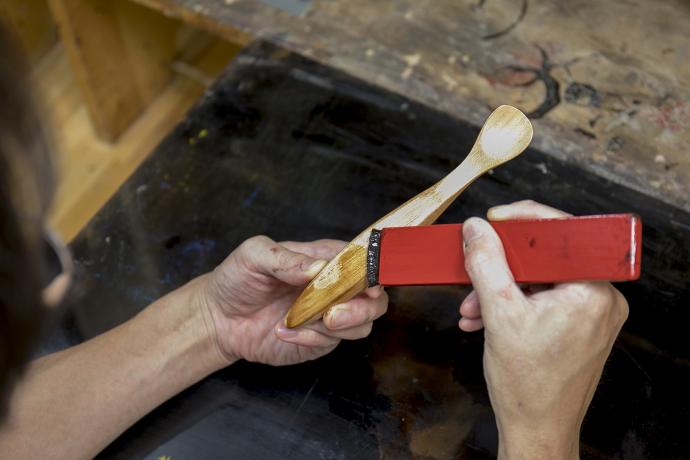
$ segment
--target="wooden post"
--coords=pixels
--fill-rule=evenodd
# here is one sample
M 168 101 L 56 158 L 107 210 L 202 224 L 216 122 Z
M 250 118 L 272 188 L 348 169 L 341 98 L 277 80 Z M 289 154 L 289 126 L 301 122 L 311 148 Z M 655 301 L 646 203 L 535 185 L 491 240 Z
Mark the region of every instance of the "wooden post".
M 170 65 L 175 53 L 175 38 L 176 22 L 144 7 L 126 1 L 96 0 L 49 0 L 54 17 L 58 23 L 60 32 L 97 135 L 103 140 L 112 142 L 117 139 L 169 82 L 172 73 Z

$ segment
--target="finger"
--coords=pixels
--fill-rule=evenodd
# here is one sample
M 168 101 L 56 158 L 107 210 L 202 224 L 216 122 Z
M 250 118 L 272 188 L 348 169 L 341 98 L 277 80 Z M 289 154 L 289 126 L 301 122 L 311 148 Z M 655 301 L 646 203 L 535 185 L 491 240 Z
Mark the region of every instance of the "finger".
M 459 328 L 466 332 L 472 332 L 480 330 L 484 327 L 483 323 L 481 319 L 475 319 L 461 318 L 459 322 Z
M 607 312 L 615 299 L 613 295 L 614 289 L 610 283 L 604 282 L 571 282 L 558 284 L 552 290 L 533 295 L 532 298 L 538 301 L 545 299 L 549 300 L 554 299 L 549 294 L 556 296 L 563 305 L 568 306 L 582 308 L 595 315 Z
M 346 242 L 338 240 L 326 239 L 323 239 L 310 242 L 301 242 L 287 241 L 279 243 L 292 251 L 302 253 L 316 259 L 321 259 L 330 260 L 342 250 L 345 246 Z
M 276 337 L 282 341 L 297 345 L 308 347 L 325 348 L 334 348 L 339 344 L 340 339 L 335 337 L 324 335 L 315 330 L 306 327 L 298 328 L 287 328 L 283 323 L 274 329 Z
M 311 329 L 323 335 L 330 337 L 346 340 L 358 340 L 366 337 L 371 333 L 373 326 L 373 322 L 368 322 L 349 328 L 334 330 L 330 329 L 321 321 L 305 326 L 305 328 Z
M 302 286 L 314 277 L 328 261 L 321 259 L 316 259 L 302 253 L 293 251 L 265 236 L 255 236 L 242 243 L 238 249 L 239 255 L 248 268 L 254 272 L 273 277 L 288 284 L 295 286 Z
M 378 285 L 366 289 L 363 293 L 365 295 L 370 298 L 375 299 L 379 298 L 381 295 L 385 293 L 384 287 L 380 285 Z
M 570 310 L 570 314 L 585 318 L 596 323 L 615 327 L 615 331 L 619 331 L 629 314 L 627 302 L 622 294 L 609 283 L 605 282 L 574 282 L 572 283 L 563 283 L 556 286 L 550 291 L 537 294 L 532 297 L 536 303 L 544 308 L 566 308 Z
M 525 300 L 524 294 L 516 284 L 508 266 L 502 244 L 497 234 L 488 222 L 478 218 L 470 218 L 463 225 L 464 252 L 466 269 L 476 292 L 482 309 L 481 313 L 486 325 L 490 322 L 496 310 L 511 307 L 511 305 Z
M 598 293 L 601 289 L 600 285 L 604 285 L 606 283 L 586 282 L 569 282 L 555 285 L 550 291 L 546 292 L 536 293 L 531 297 L 536 299 L 543 298 L 548 298 L 550 293 L 560 296 L 561 299 L 566 300 L 570 303 L 579 304 L 586 304 L 590 302 L 592 296 Z
M 388 306 L 388 295 L 381 289 L 378 297 L 372 298 L 365 294 L 362 294 L 345 303 L 336 305 L 328 309 L 324 315 L 323 319 L 323 323 L 329 330 L 341 330 L 359 326 L 374 321 L 386 313 Z
M 546 291 L 553 289 L 554 284 L 526 284 L 528 285 L 521 286 L 521 288 L 525 294 L 525 295 L 530 296 L 537 294 L 541 292 Z
M 460 306 L 459 311 L 463 318 L 472 319 L 477 319 L 481 318 L 481 313 L 479 299 L 477 295 L 476 291 L 473 290 L 463 301 Z
M 503 205 L 490 208 L 487 213 L 488 220 L 496 221 L 514 219 L 535 219 L 564 218 L 572 215 L 565 212 L 543 204 L 530 200 L 523 200 L 507 205 Z

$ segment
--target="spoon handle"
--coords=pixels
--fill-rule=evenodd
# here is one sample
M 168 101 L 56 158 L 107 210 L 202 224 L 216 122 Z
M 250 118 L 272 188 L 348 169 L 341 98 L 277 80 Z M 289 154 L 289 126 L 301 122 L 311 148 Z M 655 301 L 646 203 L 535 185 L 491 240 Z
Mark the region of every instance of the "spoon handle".
M 387 214 L 365 229 L 331 260 L 307 286 L 293 304 L 286 317 L 286 326 L 297 327 L 320 316 L 330 306 L 347 301 L 366 288 L 366 268 L 369 237 L 373 229 L 425 225 L 433 223 L 469 184 L 482 174 L 466 160 L 452 172 L 453 173 Z
M 366 288 L 366 277 L 367 251 L 370 233 L 374 229 L 432 224 L 460 194 L 475 180 L 491 168 L 509 160 L 520 154 L 528 144 L 532 134 L 531 126 L 523 114 L 513 107 L 500 106 L 488 119 L 471 151 L 461 164 L 443 179 L 387 214 L 365 229 L 331 260 L 307 286 L 293 304 L 286 317 L 286 326 L 296 327 L 319 317 L 331 306 L 347 301 Z M 488 125 L 490 142 L 486 142 L 487 136 L 484 132 Z M 504 137 L 509 142 L 494 142 Z M 520 121 L 516 127 L 516 120 Z

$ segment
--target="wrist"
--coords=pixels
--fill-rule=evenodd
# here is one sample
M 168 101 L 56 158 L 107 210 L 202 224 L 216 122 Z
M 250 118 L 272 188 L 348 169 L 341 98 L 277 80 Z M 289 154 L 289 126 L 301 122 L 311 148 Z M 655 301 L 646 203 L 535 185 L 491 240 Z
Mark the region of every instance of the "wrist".
M 499 422 L 499 460 L 533 460 L 537 459 L 562 460 L 579 460 L 579 431 L 562 430 L 557 427 L 535 427 L 512 425 L 508 426 Z
M 233 363 L 237 360 L 227 356 L 221 351 L 218 341 L 218 336 L 211 310 L 204 293 L 206 274 L 192 280 L 185 285 L 168 294 L 156 302 L 157 306 L 164 311 L 172 333 L 176 336 L 176 347 L 180 352 L 190 356 L 201 373 L 207 375 Z
M 188 283 L 184 288 L 188 288 L 192 297 L 191 305 L 198 317 L 199 323 L 204 327 L 200 328 L 202 335 L 201 339 L 206 344 L 205 348 L 206 354 L 217 367 L 217 370 L 229 366 L 240 359 L 235 354 L 230 352 L 224 344 L 230 336 L 230 332 L 227 326 L 227 322 L 218 317 L 221 314 L 217 305 L 214 305 L 209 296 L 209 288 L 208 284 L 212 273 L 207 273 L 196 278 Z M 218 327 L 221 324 L 226 326 L 222 328 Z

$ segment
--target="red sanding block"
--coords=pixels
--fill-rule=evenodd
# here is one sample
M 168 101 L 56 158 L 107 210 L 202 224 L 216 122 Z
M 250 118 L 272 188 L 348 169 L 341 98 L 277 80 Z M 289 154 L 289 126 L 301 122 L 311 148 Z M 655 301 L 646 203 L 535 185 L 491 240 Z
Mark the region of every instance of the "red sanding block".
M 640 217 L 631 213 L 552 219 L 500 221 L 491 223 L 502 240 L 509 266 L 517 283 L 549 283 L 590 280 L 625 281 L 636 280 L 640 277 L 642 224 Z M 399 286 L 404 285 L 445 285 L 470 283 L 465 267 L 461 224 L 387 228 L 372 231 L 369 247 L 367 267 L 369 285 Z

